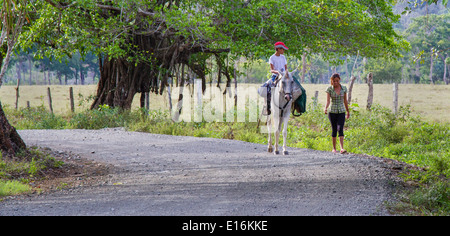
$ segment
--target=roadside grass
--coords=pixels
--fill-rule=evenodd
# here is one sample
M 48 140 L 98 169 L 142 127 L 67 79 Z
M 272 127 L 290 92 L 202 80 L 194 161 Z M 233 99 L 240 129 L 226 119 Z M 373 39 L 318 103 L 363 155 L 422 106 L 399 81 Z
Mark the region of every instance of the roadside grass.
M 23 150 L 14 157 L 3 155 L 0 151 L 0 197 L 29 193 L 35 191 L 29 184 L 30 182 L 43 177 L 43 171 L 49 168 L 57 168 L 64 164 L 49 155 L 42 152 L 37 147 L 31 147 L 26 150 Z
M 346 121 L 345 132 L 345 149 L 351 153 L 364 154 L 397 160 L 420 167 L 425 171 L 404 170 L 403 177 L 405 182 L 413 183 L 413 189 L 399 194 L 400 203 L 389 207 L 392 211 L 398 214 L 427 215 L 450 215 L 450 123 L 429 122 L 413 114 L 409 105 L 400 107 L 398 114 L 394 115 L 390 110 L 379 105 L 374 105 L 371 112 L 361 108 L 356 104 L 351 104 L 351 118 Z M 50 114 L 43 106 L 38 107 L 15 109 L 4 107 L 9 120 L 17 129 L 97 129 L 117 127 L 124 127 L 128 130 L 134 131 L 183 136 L 207 137 L 225 139 L 232 139 L 255 143 L 266 144 L 268 135 L 259 131 L 255 122 L 173 122 L 168 112 L 164 112 L 157 110 L 150 110 L 147 115 L 145 109 L 135 109 L 131 111 L 124 111 L 106 106 L 102 106 L 95 110 L 85 110 L 80 112 L 63 115 Z M 289 125 L 287 145 L 291 147 L 306 148 L 327 151 L 331 151 L 331 129 L 327 116 L 323 113 L 321 104 L 314 107 L 313 103 L 309 103 L 307 112 L 300 117 L 291 119 Z
M 13 180 L 14 181 L 4 181 L 0 180 L 0 197 L 15 195 L 17 195 L 31 192 L 33 190 L 32 189 L 29 185 L 21 183 L 21 182 Z

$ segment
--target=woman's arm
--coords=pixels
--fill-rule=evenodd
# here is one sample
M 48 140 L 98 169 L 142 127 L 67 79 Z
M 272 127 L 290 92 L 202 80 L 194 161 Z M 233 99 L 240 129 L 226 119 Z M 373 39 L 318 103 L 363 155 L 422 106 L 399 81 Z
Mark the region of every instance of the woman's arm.
M 329 93 L 327 93 L 327 101 L 324 113 L 327 114 L 327 110 L 330 104 L 330 102 L 331 98 Z
M 350 114 L 348 104 L 347 97 L 347 93 L 344 93 L 344 102 L 345 108 L 347 112 L 346 116 L 347 118 L 348 120 L 350 116 Z

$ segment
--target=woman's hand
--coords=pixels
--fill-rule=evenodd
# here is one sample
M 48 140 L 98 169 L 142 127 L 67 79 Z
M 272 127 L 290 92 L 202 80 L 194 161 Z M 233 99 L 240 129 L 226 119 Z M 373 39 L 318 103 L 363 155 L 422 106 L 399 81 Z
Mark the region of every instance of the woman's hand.
M 346 119 L 349 119 L 350 118 L 350 114 L 351 113 L 347 112 L 346 117 Z

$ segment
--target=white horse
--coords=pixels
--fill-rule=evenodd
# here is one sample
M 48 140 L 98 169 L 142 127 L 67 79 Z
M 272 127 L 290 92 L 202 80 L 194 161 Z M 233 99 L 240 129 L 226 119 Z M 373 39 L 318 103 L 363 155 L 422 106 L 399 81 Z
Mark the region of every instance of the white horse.
M 295 89 L 297 86 L 294 81 L 292 77 L 292 73 L 288 72 L 275 81 L 276 86 L 272 88 L 271 92 L 272 96 L 271 101 L 271 115 L 268 116 L 267 124 L 268 130 L 268 152 L 274 152 L 275 155 L 279 154 L 279 145 L 278 147 L 280 133 L 283 125 L 283 155 L 288 155 L 288 151 L 286 149 L 287 131 L 288 121 L 290 117 L 291 110 L 292 104 L 302 93 L 300 89 Z M 273 150 L 272 141 L 272 133 L 271 129 L 273 125 L 275 129 L 275 150 Z

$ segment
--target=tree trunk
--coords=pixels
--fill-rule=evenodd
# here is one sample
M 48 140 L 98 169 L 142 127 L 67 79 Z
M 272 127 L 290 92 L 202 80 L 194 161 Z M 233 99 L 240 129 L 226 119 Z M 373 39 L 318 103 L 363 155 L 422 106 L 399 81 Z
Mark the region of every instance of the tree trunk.
M 348 102 L 349 106 L 351 104 L 352 94 L 353 86 L 356 79 L 356 77 L 355 76 L 351 76 L 351 78 L 348 91 Z
M 59 71 L 57 71 L 57 77 L 59 81 L 59 85 L 62 85 L 62 73 Z
M 450 74 L 448 77 L 449 79 L 446 80 L 446 84 L 447 86 L 450 82 Z M 450 63 L 447 67 L 448 71 L 450 71 Z
M 83 72 L 83 68 L 81 64 L 81 62 L 79 66 L 80 79 L 81 85 L 85 85 L 85 77 Z
M 0 148 L 2 152 L 2 154 L 5 154 L 14 155 L 20 150 L 26 149 L 26 146 L 14 127 L 10 125 L 2 108 L 1 101 L 0 104 Z
M 41 66 L 43 74 L 43 85 L 47 85 L 47 79 L 46 72 L 46 68 L 45 64 L 42 63 Z
M 418 59 L 415 63 L 415 70 L 414 79 L 414 83 L 420 83 L 420 78 L 421 76 L 420 71 L 420 67 Z
M 156 76 L 151 71 L 148 65 L 141 63 L 138 64 L 130 63 L 123 59 L 114 59 L 108 60 L 106 56 L 102 65 L 100 79 L 98 84 L 97 95 L 90 109 L 94 109 L 103 104 L 108 105 L 111 107 L 119 107 L 125 109 L 131 109 L 132 102 L 135 94 L 138 92 L 144 93 L 150 91 L 150 84 L 148 78 L 152 79 L 156 79 Z M 158 83 L 150 83 L 156 87 Z
M 444 69 L 443 82 L 447 85 L 448 85 L 447 74 L 447 58 L 444 58 Z
M 227 86 L 231 82 L 229 73 L 228 62 L 225 67 L 224 59 L 228 58 L 225 53 L 229 53 L 229 49 L 225 49 L 213 50 L 205 48 L 202 44 L 188 43 L 182 36 L 174 38 L 165 38 L 158 34 L 153 35 L 134 35 L 128 39 L 128 43 L 136 47 L 138 52 L 139 51 L 148 53 L 148 61 L 134 62 L 130 62 L 123 58 L 109 58 L 107 54 L 103 58 L 99 58 L 100 76 L 96 98 L 90 108 L 95 109 L 100 105 L 105 104 L 111 107 L 119 107 L 123 109 L 131 109 L 131 104 L 136 93 L 154 92 L 161 95 L 167 85 L 168 78 L 172 77 L 177 65 L 185 65 L 202 80 L 202 92 L 204 93 L 206 89 L 206 72 L 205 67 L 208 56 L 214 54 L 218 63 L 219 71 L 219 77 L 221 73 L 227 76 Z M 200 52 L 203 56 L 195 57 L 190 57 Z
M 433 72 L 433 58 L 434 56 L 432 52 L 431 54 L 431 61 L 430 65 L 431 63 L 430 68 L 430 83 L 433 84 L 434 84 L 433 77 L 432 78 Z
M 29 85 L 32 85 L 32 68 L 33 70 L 32 60 L 30 55 L 28 55 L 27 58 L 28 58 L 29 66 Z
M 48 81 L 48 85 L 51 85 L 51 72 L 49 67 L 48 69 L 48 76 L 47 77 Z
M 301 82 L 303 84 L 305 79 L 306 69 L 306 52 L 304 52 L 302 56 L 302 67 Z
M 18 64 L 17 62 L 16 67 L 17 79 L 20 80 L 22 76 L 21 77 L 22 72 L 21 74 L 22 70 L 22 63 L 19 57 Z
M 350 80 L 351 74 L 349 73 L 348 66 L 348 60 L 349 56 L 346 56 L 344 63 L 344 67 L 346 75 L 344 77 L 342 83 L 345 83 L 346 81 L 346 79 L 347 77 L 349 82 Z
M 397 114 L 398 110 L 398 83 L 394 83 L 393 86 L 393 113 L 396 114 Z
M 14 127 L 10 125 L 9 121 L 7 119 L 2 107 L 1 100 L 0 103 L 0 150 L 3 155 L 10 155 L 14 156 L 19 150 L 26 149 L 26 145 L 19 135 Z M 0 45 L 1 49 L 0 50 L 0 67 L 3 73 L 0 73 L 0 85 L 1 87 L 3 77 L 9 62 L 8 53 L 10 57 L 12 51 L 12 47 L 8 47 L 8 52 L 5 59 L 2 51 L 7 47 L 3 47 L 6 45 Z

